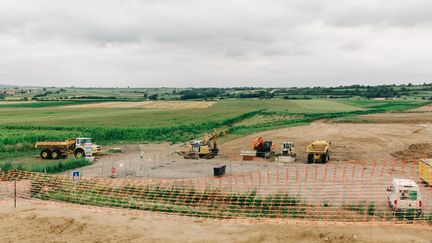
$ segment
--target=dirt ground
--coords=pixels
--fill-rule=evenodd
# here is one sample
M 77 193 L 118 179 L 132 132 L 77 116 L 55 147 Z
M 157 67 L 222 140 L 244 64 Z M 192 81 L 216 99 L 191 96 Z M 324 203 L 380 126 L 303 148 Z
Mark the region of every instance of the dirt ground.
M 145 101 L 143 102 L 106 102 L 90 104 L 74 105 L 62 107 L 62 109 L 66 107 L 67 108 L 74 108 L 72 109 L 79 108 L 137 108 L 160 109 L 182 109 L 203 108 L 207 108 L 211 106 L 217 102 L 211 101 Z
M 432 134 L 432 130 L 431 123 L 414 123 L 410 124 L 400 123 L 381 123 L 377 124 L 369 123 L 365 124 L 355 123 L 330 123 L 319 121 L 305 126 L 274 130 L 262 132 L 233 140 L 221 145 L 221 150 L 233 159 L 239 159 L 238 151 L 245 149 L 256 137 L 261 136 L 266 139 L 270 139 L 278 145 L 285 141 L 293 141 L 296 146 L 296 150 L 300 161 L 305 161 L 306 157 L 305 149 L 308 144 L 313 141 L 319 139 L 331 141 L 331 158 L 333 161 L 356 160 L 365 160 L 394 159 L 392 153 L 407 149 L 413 144 L 426 144 L 431 143 L 430 138 Z
M 13 209 L 11 204 L 3 202 L 0 205 L 0 238 L 2 242 L 393 242 L 429 242 L 432 238 L 432 228 L 427 226 L 417 227 L 407 225 L 391 226 L 361 225 L 302 225 L 265 223 L 243 224 L 224 221 L 207 221 L 200 219 L 169 215 L 162 215 L 153 213 L 137 214 L 121 211 L 104 211 L 92 209 L 79 208 L 79 206 L 53 206 L 29 204 L 19 202 L 17 209 Z
M 414 111 L 427 112 L 431 112 L 432 110 L 432 105 L 424 105 L 426 106 L 422 106 L 418 108 L 411 110 Z

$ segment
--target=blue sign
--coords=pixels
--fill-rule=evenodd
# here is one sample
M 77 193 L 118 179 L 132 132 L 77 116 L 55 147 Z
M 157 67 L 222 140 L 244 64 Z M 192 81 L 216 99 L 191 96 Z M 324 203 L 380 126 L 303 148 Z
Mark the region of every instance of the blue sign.
M 79 180 L 80 178 L 80 171 L 73 171 L 72 174 L 72 180 L 75 181 Z

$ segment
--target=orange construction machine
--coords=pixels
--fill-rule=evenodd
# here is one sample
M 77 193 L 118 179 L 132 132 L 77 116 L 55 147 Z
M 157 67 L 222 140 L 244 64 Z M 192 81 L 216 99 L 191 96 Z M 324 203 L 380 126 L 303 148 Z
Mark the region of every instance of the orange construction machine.
M 255 157 L 262 157 L 268 159 L 275 156 L 275 146 L 271 140 L 266 140 L 261 137 L 259 137 L 253 141 L 251 145 L 251 146 L 253 150 L 251 151 L 241 151 L 241 155 L 243 156 L 243 160 L 252 160 L 254 156 Z

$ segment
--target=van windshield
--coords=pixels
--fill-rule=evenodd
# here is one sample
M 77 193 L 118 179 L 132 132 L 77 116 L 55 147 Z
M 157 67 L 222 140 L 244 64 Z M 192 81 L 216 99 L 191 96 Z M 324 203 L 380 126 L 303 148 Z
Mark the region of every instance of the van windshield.
M 417 191 L 411 190 L 400 190 L 400 199 L 403 200 L 417 200 Z

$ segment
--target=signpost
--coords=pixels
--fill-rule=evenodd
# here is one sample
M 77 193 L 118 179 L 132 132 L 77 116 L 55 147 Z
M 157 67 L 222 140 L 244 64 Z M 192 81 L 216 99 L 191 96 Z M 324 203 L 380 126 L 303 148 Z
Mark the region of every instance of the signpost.
M 93 153 L 93 148 L 92 143 L 86 143 L 85 142 L 84 147 L 85 158 L 91 162 L 95 161 L 94 160 Z
M 81 175 L 80 171 L 76 170 L 78 171 L 73 171 L 72 174 L 72 180 L 75 182 L 79 181 L 81 176 Z
M 116 170 L 117 169 L 113 166 L 112 165 L 111 172 L 111 177 L 114 178 L 115 178 Z

